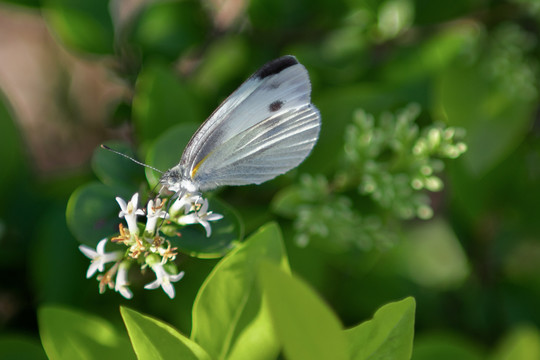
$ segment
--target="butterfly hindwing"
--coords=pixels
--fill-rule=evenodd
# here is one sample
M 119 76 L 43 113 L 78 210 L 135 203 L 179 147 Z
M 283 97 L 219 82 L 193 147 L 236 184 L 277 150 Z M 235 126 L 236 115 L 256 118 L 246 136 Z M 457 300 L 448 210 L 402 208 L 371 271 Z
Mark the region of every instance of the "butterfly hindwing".
M 270 117 L 237 135 L 217 148 L 199 167 L 194 175 L 194 179 L 199 185 L 202 190 L 224 185 L 236 185 L 259 184 L 286 172 L 300 164 L 311 151 L 317 140 L 320 128 L 320 114 L 313 105 L 309 104 L 299 109 L 294 109 L 284 113 Z

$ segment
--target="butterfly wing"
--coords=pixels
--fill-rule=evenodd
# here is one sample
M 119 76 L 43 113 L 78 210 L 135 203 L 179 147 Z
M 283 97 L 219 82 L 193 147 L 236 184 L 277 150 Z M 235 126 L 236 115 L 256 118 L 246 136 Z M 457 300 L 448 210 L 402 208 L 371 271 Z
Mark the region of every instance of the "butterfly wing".
M 284 56 L 266 64 L 254 74 L 223 102 L 193 136 L 183 153 L 180 165 L 202 191 L 225 185 L 258 184 L 271 179 L 299 165 L 310 152 L 318 138 L 320 127 L 320 114 L 310 101 L 311 87 L 306 69 L 291 56 Z

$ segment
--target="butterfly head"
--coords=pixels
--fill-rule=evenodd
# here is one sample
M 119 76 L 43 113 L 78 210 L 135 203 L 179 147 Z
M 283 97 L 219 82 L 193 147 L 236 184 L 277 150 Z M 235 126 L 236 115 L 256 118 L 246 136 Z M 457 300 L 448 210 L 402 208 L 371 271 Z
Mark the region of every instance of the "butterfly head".
M 184 191 L 188 193 L 194 193 L 198 192 L 199 188 L 188 175 L 187 177 L 181 167 L 178 165 L 163 173 L 160 179 L 160 184 L 167 188 L 169 191 L 177 193 L 181 191 Z

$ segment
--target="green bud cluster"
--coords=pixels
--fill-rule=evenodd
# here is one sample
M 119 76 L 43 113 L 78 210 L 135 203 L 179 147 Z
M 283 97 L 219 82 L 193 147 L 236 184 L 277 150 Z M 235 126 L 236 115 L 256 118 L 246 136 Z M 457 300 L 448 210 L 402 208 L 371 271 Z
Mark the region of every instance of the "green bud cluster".
M 434 212 L 430 205 L 429 193 L 443 190 L 443 182 L 439 176 L 444 169 L 444 159 L 456 159 L 468 149 L 462 140 L 465 130 L 436 123 L 421 129 L 416 122 L 421 108 L 413 103 L 395 114 L 385 113 L 380 116 L 379 121 L 362 110 L 356 111 L 353 121 L 346 130 L 341 165 L 332 180 L 323 175 L 303 175 L 299 183 L 281 191 L 274 200 L 273 205 L 276 212 L 293 220 L 296 243 L 303 247 L 313 240 L 323 244 L 327 248 L 338 251 L 352 246 L 362 250 L 368 250 L 374 247 L 385 248 L 395 243 L 399 237 L 400 221 L 416 218 L 427 219 L 433 217 Z

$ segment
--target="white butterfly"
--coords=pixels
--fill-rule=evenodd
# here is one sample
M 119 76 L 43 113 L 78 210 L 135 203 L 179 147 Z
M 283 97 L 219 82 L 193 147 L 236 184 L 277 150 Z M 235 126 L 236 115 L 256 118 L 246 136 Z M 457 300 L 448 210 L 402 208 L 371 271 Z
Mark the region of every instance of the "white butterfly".
M 296 167 L 309 155 L 318 138 L 321 124 L 319 112 L 310 101 L 311 86 L 307 71 L 293 56 L 283 56 L 264 65 L 227 98 L 200 127 L 191 138 L 183 153 L 179 164 L 163 173 L 160 182 L 164 187 L 180 196 L 185 193 L 197 193 L 225 185 L 236 185 L 259 184 L 271 179 Z

